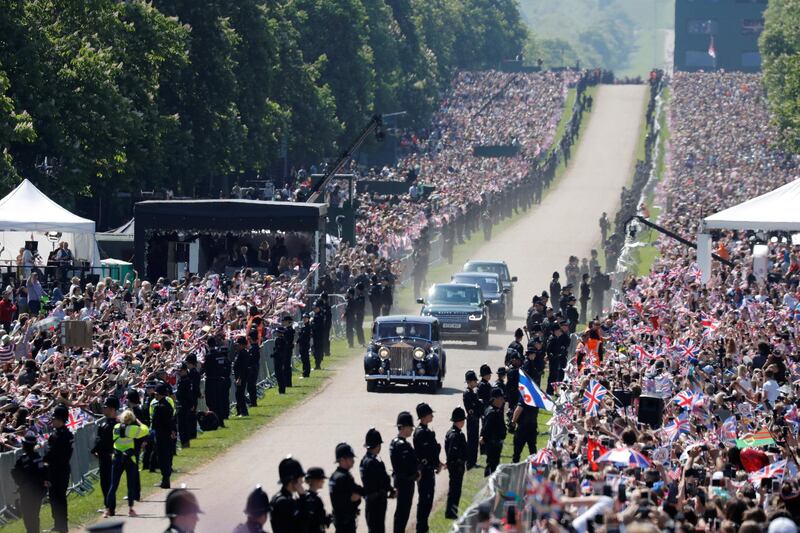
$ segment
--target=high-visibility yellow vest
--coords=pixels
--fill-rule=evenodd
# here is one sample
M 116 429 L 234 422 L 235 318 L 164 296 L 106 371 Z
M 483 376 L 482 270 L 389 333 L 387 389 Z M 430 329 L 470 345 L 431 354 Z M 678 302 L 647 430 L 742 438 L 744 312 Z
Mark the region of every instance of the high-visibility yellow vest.
M 153 412 L 154 414 L 155 405 L 158 401 L 154 399 L 150 404 L 149 407 L 149 414 L 151 422 L 152 422 Z M 173 415 L 174 414 L 176 413 L 175 402 L 173 398 L 167 395 L 166 399 L 168 404 L 172 407 L 173 411 Z
M 124 452 L 134 449 L 134 440 L 146 437 L 149 433 L 149 429 L 145 424 L 125 426 L 119 423 L 114 426 L 113 438 L 114 442 L 113 446 L 116 451 Z

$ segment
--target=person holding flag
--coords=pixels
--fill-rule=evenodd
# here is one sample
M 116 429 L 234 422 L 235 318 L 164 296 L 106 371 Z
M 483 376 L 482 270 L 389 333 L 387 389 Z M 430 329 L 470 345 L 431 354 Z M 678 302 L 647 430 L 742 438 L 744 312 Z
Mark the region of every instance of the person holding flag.
M 519 400 L 514 410 L 508 431 L 514 434 L 513 443 L 513 455 L 512 462 L 519 462 L 523 448 L 527 445 L 530 455 L 537 452 L 538 421 L 538 414 L 540 407 L 551 411 L 555 411 L 555 406 L 548 396 L 542 392 L 525 372 L 520 369 L 518 388 Z

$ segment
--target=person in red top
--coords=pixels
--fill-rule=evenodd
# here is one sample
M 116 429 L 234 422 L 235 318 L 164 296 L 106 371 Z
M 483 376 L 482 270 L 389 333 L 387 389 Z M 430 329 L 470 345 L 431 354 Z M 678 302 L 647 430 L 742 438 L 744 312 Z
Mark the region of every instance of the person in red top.
M 11 324 L 18 307 L 12 302 L 9 293 L 5 292 L 0 303 L 0 325 L 6 332 L 10 332 Z

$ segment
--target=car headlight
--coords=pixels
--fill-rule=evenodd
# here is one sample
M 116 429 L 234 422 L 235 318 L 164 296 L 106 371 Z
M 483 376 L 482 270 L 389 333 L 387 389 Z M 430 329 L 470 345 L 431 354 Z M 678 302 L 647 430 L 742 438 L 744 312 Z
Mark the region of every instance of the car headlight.
M 413 353 L 414 358 L 418 360 L 422 360 L 423 359 L 425 355 L 425 351 L 421 348 L 416 348 Z
M 379 349 L 378 354 L 381 359 L 388 359 L 390 355 L 390 352 L 388 348 L 384 347 L 383 347 Z
M 483 314 L 479 313 L 475 314 L 472 314 L 468 316 L 469 320 L 474 321 L 479 321 L 483 319 Z

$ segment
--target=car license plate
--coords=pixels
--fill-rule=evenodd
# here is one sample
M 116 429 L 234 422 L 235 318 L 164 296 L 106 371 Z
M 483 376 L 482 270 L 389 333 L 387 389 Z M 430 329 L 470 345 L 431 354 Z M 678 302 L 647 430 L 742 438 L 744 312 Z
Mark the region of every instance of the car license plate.
M 460 329 L 462 325 L 459 323 L 443 323 L 442 326 L 443 328 L 454 329 Z

